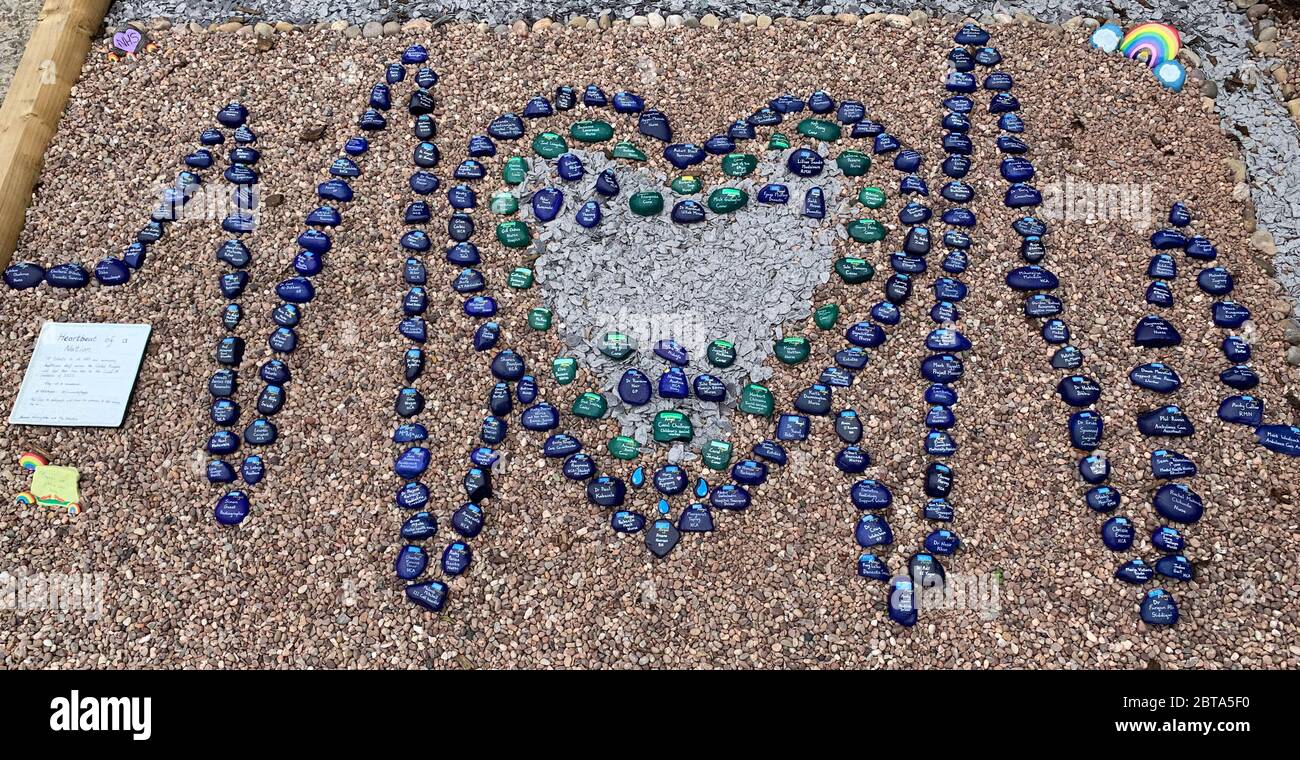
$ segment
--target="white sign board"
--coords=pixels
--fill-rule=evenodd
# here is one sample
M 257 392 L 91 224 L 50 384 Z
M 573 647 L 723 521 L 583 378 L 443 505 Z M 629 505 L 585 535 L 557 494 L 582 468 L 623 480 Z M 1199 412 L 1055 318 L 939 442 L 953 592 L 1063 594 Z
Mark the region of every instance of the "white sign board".
M 148 324 L 60 323 L 46 321 L 43 325 L 8 422 L 17 425 L 115 427 L 121 426 L 151 330 Z

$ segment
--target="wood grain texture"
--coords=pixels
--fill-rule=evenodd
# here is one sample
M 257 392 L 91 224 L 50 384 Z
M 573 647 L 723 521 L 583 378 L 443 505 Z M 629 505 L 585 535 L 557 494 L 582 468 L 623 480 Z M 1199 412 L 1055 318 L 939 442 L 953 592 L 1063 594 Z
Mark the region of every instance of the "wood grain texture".
M 109 0 L 46 0 L 14 76 L 0 112 L 0 267 L 7 266 L 12 257 L 23 227 L 33 188 L 39 176 L 45 152 L 61 118 L 73 85 L 78 78 L 84 61 L 109 5 Z

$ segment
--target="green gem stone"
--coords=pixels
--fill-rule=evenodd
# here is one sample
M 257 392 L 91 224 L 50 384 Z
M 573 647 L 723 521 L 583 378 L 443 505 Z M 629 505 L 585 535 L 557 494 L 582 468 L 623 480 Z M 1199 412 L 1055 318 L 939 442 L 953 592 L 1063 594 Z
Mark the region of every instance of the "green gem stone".
M 817 326 L 823 330 L 830 330 L 836 323 L 840 314 L 840 309 L 838 305 L 833 303 L 824 305 L 815 310 L 814 315 L 814 320 Z
M 577 370 L 577 360 L 570 357 L 559 357 L 552 360 L 552 374 L 558 384 L 565 385 L 570 383 L 575 379 Z
M 525 267 L 517 267 L 511 271 L 508 280 L 508 285 L 513 288 L 520 289 L 526 289 L 531 287 L 534 281 L 534 275 L 532 269 Z
M 527 323 L 533 329 L 540 331 L 546 331 L 551 327 L 552 321 L 552 313 L 550 309 L 543 307 L 537 307 L 530 310 L 527 317 Z
M 527 226 L 524 222 L 517 220 L 500 222 L 496 228 L 496 238 L 500 243 L 509 248 L 522 248 L 528 246 L 531 242 L 531 235 Z
M 577 416 L 589 419 L 598 419 L 604 416 L 608 408 L 608 404 L 603 395 L 592 392 L 585 392 L 576 399 L 572 407 L 572 413 Z
M 737 188 L 718 188 L 711 192 L 707 200 L 707 207 L 715 213 L 729 213 L 744 207 L 747 203 L 749 198 L 746 192 Z
M 734 344 L 725 340 L 719 339 L 711 342 L 706 349 L 706 357 L 710 364 L 719 368 L 728 368 L 733 364 L 737 357 Z
M 617 436 L 609 441 L 607 447 L 610 454 L 618 459 L 626 461 L 634 459 L 640 451 L 637 442 L 632 437 L 626 436 Z
M 836 158 L 836 164 L 845 175 L 850 177 L 861 176 L 867 173 L 871 165 L 870 157 L 861 151 L 853 150 L 845 150 Z
M 774 399 L 770 390 L 763 386 L 753 383 L 749 383 L 742 389 L 740 402 L 737 407 L 744 413 L 761 416 L 771 416 L 774 411 Z
M 800 336 L 790 336 L 777 341 L 774 346 L 774 352 L 778 360 L 788 365 L 795 365 L 807 359 L 810 353 L 810 344 L 808 340 Z
M 870 243 L 882 240 L 885 236 L 886 230 L 879 222 L 873 219 L 859 219 L 847 224 L 846 229 L 851 238 L 860 243 Z
M 503 166 L 502 175 L 504 181 L 510 185 L 516 185 L 522 183 L 526 177 L 528 169 L 528 163 L 524 158 L 516 156 L 508 159 Z
M 621 141 L 614 146 L 612 153 L 613 158 L 640 161 L 646 161 L 648 157 L 636 145 L 628 141 Z
M 514 194 L 507 191 L 500 191 L 492 195 L 489 207 L 493 213 L 504 215 L 511 215 L 517 212 L 519 204 L 518 200 Z
M 885 193 L 879 187 L 869 186 L 859 191 L 858 195 L 858 199 L 861 204 L 871 209 L 879 209 L 885 204 L 886 200 Z
M 754 171 L 757 166 L 757 158 L 751 154 L 732 153 L 725 156 L 722 161 L 722 170 L 727 176 L 734 177 L 743 177 L 748 175 Z
M 874 267 L 864 259 L 844 257 L 837 260 L 834 266 L 835 270 L 846 284 L 859 284 L 870 280 L 875 274 Z
M 654 440 L 661 443 L 667 443 L 675 441 L 690 442 L 693 438 L 693 426 L 689 418 L 680 412 L 670 411 L 661 411 L 655 415 L 652 426 Z
M 772 150 L 787 150 L 790 146 L 790 141 L 784 134 L 778 133 L 773 133 L 769 140 L 768 148 Z
M 670 186 L 673 192 L 682 195 L 690 195 L 700 192 L 702 188 L 702 182 L 698 177 L 691 175 L 684 175 L 673 180 Z
M 553 132 L 542 132 L 532 141 L 532 149 L 539 155 L 548 159 L 554 159 L 568 151 L 568 146 L 563 137 Z
M 797 130 L 800 134 L 813 139 L 829 142 L 837 141 L 842 135 L 840 126 L 830 121 L 810 118 L 806 118 L 798 124 Z
M 597 120 L 575 122 L 570 128 L 570 135 L 579 142 L 588 143 L 602 142 L 611 139 L 614 133 L 613 127 L 608 122 Z
M 620 361 L 631 355 L 637 348 L 635 339 L 630 335 L 614 332 L 604 333 L 599 340 L 597 347 L 600 352 L 616 361 Z
M 711 469 L 719 471 L 725 470 L 730 464 L 733 453 L 733 445 L 729 442 L 711 439 L 701 452 L 701 456 L 705 465 Z
M 651 216 L 661 213 L 664 207 L 663 195 L 657 191 L 640 191 L 632 195 L 629 200 L 629 207 L 632 212 L 640 216 Z

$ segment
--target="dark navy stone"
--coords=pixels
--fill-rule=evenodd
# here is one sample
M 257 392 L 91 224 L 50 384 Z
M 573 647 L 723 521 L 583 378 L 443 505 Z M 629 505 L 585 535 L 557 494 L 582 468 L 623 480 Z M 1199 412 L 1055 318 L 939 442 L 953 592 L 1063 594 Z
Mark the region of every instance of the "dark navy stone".
M 480 431 L 480 440 L 489 445 L 496 445 L 501 443 L 504 439 L 506 434 L 507 426 L 506 422 L 501 418 L 490 415 L 484 418 Z
M 220 430 L 213 433 L 209 438 L 205 446 L 206 452 L 216 455 L 224 455 L 232 453 L 237 450 L 240 444 L 240 438 L 233 433 L 227 430 Z
M 424 354 L 422 350 L 418 348 L 411 348 L 406 351 L 403 356 L 403 364 L 404 376 L 408 382 L 413 382 L 422 374 L 424 367 Z
M 250 503 L 245 493 L 241 491 L 232 491 L 223 495 L 218 501 L 214 509 L 215 520 L 224 525 L 236 525 L 242 522 L 248 516 L 250 509 Z
M 924 482 L 924 490 L 927 496 L 935 498 L 945 498 L 950 494 L 954 479 L 954 473 L 949 466 L 938 463 L 932 463 L 927 466 Z
M 288 366 L 284 361 L 277 359 L 272 359 L 263 364 L 259 371 L 259 377 L 264 381 L 271 384 L 282 385 L 288 382 L 291 377 Z
M 285 391 L 280 385 L 268 385 L 263 388 L 258 397 L 256 403 L 256 408 L 259 413 L 265 416 L 272 416 L 282 409 L 285 402 Z
M 942 102 L 943 108 L 956 113 L 966 114 L 971 112 L 974 107 L 974 103 L 970 98 L 965 95 L 956 95 L 945 98 Z
M 754 126 L 773 126 L 783 121 L 783 115 L 779 112 L 769 107 L 764 107 L 759 109 L 745 119 Z
M 99 283 L 106 286 L 114 286 L 126 283 L 130 277 L 130 270 L 122 261 L 111 258 L 106 258 L 99 261 L 94 268 L 94 276 Z M 21 271 L 21 276 L 12 280 L 7 277 L 6 282 L 16 289 L 22 289 L 39 284 L 40 280 L 33 281 L 35 270 L 26 268 Z M 6 275 L 15 270 L 14 266 L 6 270 Z M 42 277 L 46 274 L 41 270 Z
M 926 453 L 930 456 L 940 456 L 944 457 L 953 455 L 957 449 L 957 445 L 955 440 L 950 434 L 945 431 L 937 430 L 931 430 L 926 436 L 924 440 Z
M 1235 395 L 1225 398 L 1221 403 L 1218 410 L 1218 417 L 1226 422 L 1249 425 L 1253 427 L 1262 424 L 1263 410 L 1263 400 L 1247 395 Z
M 414 416 L 424 409 L 424 399 L 421 393 L 415 388 L 406 387 L 399 390 L 395 403 L 395 411 L 399 417 L 406 419 Z
M 1080 458 L 1078 465 L 1078 471 L 1085 482 L 1095 485 L 1105 482 L 1108 478 L 1110 473 L 1110 467 L 1108 459 L 1100 455 L 1090 455 Z
M 703 146 L 705 151 L 713 155 L 723 155 L 731 153 L 735 151 L 736 147 L 735 141 L 729 136 L 725 134 L 716 134 L 704 142 Z
M 1206 293 L 1216 296 L 1226 295 L 1232 291 L 1234 286 L 1234 281 L 1229 271 L 1225 268 L 1216 266 L 1201 270 L 1197 277 L 1197 285 Z
M 942 556 L 948 556 L 954 553 L 960 546 L 960 541 L 954 532 L 942 529 L 934 531 L 927 535 L 923 542 L 924 546 L 929 552 Z
M 604 476 L 600 476 L 589 482 L 586 489 L 588 499 L 594 504 L 605 508 L 621 506 L 624 502 L 626 491 L 626 487 L 621 479 Z
M 1135 558 L 1123 564 L 1116 570 L 1115 577 L 1126 582 L 1136 585 L 1141 585 L 1149 581 L 1153 576 L 1153 569 L 1140 558 Z
M 895 137 L 887 133 L 883 132 L 874 136 L 872 149 L 874 154 L 882 154 L 891 152 L 900 148 L 901 144 Z
M 896 305 L 886 301 L 875 303 L 870 312 L 871 317 L 882 324 L 891 325 L 896 325 L 901 319 L 901 312 Z
M 945 384 L 960 380 L 964 371 L 964 366 L 961 359 L 951 354 L 937 354 L 928 357 L 921 363 L 921 375 L 926 379 L 932 382 Z
M 523 117 L 532 119 L 544 117 L 553 115 L 554 111 L 549 100 L 541 96 L 535 96 L 526 102 L 523 112 Z
M 1113 551 L 1127 551 L 1132 545 L 1135 533 L 1132 522 L 1126 518 L 1117 516 L 1109 519 L 1101 526 L 1101 534 L 1104 546 Z
M 1220 301 L 1214 303 L 1211 308 L 1213 322 L 1218 327 L 1234 329 L 1240 326 L 1250 319 L 1250 312 L 1248 308 L 1234 301 Z
M 660 375 L 657 386 L 658 393 L 662 398 L 677 399 L 683 399 L 689 396 L 689 385 L 684 371 L 679 367 L 670 367 Z
M 440 182 L 438 178 L 432 174 L 422 171 L 417 171 L 411 175 L 408 183 L 411 189 L 418 194 L 423 195 L 427 195 L 437 190 L 440 186 Z
M 564 433 L 557 433 L 548 437 L 543 446 L 544 457 L 553 458 L 567 457 L 580 451 L 582 447 L 581 441 L 571 435 Z
M 504 382 L 499 382 L 494 384 L 489 394 L 487 405 L 490 412 L 494 415 L 504 417 L 508 415 L 513 408 L 512 396 L 509 385 Z
M 1027 237 L 1022 239 L 1020 251 L 1021 258 L 1032 264 L 1039 262 L 1046 256 L 1046 247 L 1040 238 L 1034 237 Z
M 243 339 L 237 336 L 228 336 L 219 341 L 216 355 L 216 359 L 220 364 L 228 366 L 237 366 L 241 363 L 245 346 Z
M 242 319 L 242 308 L 237 304 L 232 303 L 227 305 L 222 312 L 221 325 L 227 330 L 232 332 L 236 330 Z
M 854 410 L 843 410 L 837 415 L 835 423 L 835 432 L 842 441 L 849 444 L 856 444 L 861 440 L 863 432 L 863 424 Z
M 1073 413 L 1068 420 L 1068 430 L 1072 447 L 1086 451 L 1092 451 L 1099 447 L 1104 435 L 1104 423 L 1100 414 L 1091 410 L 1087 410 Z
M 237 421 L 240 413 L 240 407 L 235 401 L 224 398 L 220 398 L 215 400 L 210 408 L 210 418 L 215 424 L 223 426 L 230 425 Z
M 939 498 L 932 498 L 927 500 L 923 513 L 924 519 L 933 521 L 946 522 L 951 522 L 954 518 L 954 510 L 951 504 L 947 500 Z
M 841 450 L 835 457 L 836 467 L 847 474 L 860 474 L 871 464 L 869 453 L 855 445 L 850 445 Z
M 680 224 L 691 224 L 704 221 L 706 214 L 705 208 L 699 202 L 692 200 L 684 200 L 675 204 L 671 212 L 671 218 L 673 222 Z
M 899 190 L 899 195 L 912 195 L 929 196 L 928 187 L 923 179 L 914 174 L 909 174 L 900 179 Z
M 1194 566 L 1184 555 L 1169 555 L 1159 558 L 1155 564 L 1155 571 L 1161 575 L 1175 580 L 1190 581 L 1194 579 Z
M 1165 406 L 1138 415 L 1137 420 L 1138 429 L 1143 435 L 1152 436 L 1189 437 L 1195 433 L 1193 424 L 1184 412 L 1177 406 Z
M 343 179 L 334 178 L 318 185 L 317 189 L 317 193 L 320 198 L 324 200 L 332 200 L 340 202 L 349 202 L 353 200 L 354 194 L 352 188 Z
M 800 177 L 807 178 L 820 175 L 824 169 L 825 161 L 821 154 L 806 148 L 800 148 L 791 152 L 786 161 L 786 165 L 790 172 Z
M 852 373 L 838 366 L 829 366 L 822 371 L 819 376 L 818 382 L 832 387 L 845 388 L 850 387 L 854 380 Z M 699 396 L 698 388 L 696 395 Z
M 538 388 L 535 378 L 530 375 L 525 375 L 520 378 L 516 384 L 516 399 L 523 404 L 531 404 L 535 401 L 538 394 Z
M 1188 239 L 1183 247 L 1185 254 L 1189 257 L 1197 260 L 1210 261 L 1217 258 L 1217 248 L 1206 238 L 1202 236 L 1195 236 Z
M 645 527 L 646 519 L 640 514 L 635 512 L 622 510 L 612 513 L 610 521 L 612 529 L 620 533 L 634 533 L 639 532 Z
M 408 600 L 432 612 L 440 612 L 445 606 L 449 590 L 446 584 L 435 580 L 407 586 L 404 592 Z
M 750 486 L 760 485 L 767 479 L 768 468 L 765 464 L 749 459 L 738 461 L 732 468 L 731 473 L 733 478 L 740 484 Z
M 1191 477 L 1197 475 L 1197 467 L 1191 459 L 1177 452 L 1164 449 L 1159 449 L 1152 452 L 1150 460 L 1153 477 L 1160 479 L 1170 480 L 1182 477 Z
M 951 181 L 944 184 L 941 189 L 941 196 L 947 200 L 956 203 L 968 203 L 974 198 L 975 192 L 973 187 L 966 183 L 959 181 Z
M 787 455 L 783 447 L 771 440 L 766 440 L 754 445 L 753 451 L 756 456 L 778 465 L 784 465 L 787 461 Z
M 1048 344 L 1055 345 L 1063 344 L 1068 342 L 1070 338 L 1070 331 L 1066 323 L 1058 319 L 1045 320 L 1040 333 Z
M 484 318 L 494 316 L 497 311 L 497 304 L 494 298 L 481 296 L 474 296 L 464 302 L 463 309 L 464 313 L 469 316 L 479 318 Z
M 467 185 L 463 184 L 459 184 L 449 189 L 447 195 L 448 201 L 451 206 L 456 209 L 461 210 L 473 208 L 477 206 L 477 196 L 473 189 Z M 537 205 L 535 201 L 534 206 L 535 214 L 537 210 Z
M 965 177 L 969 172 L 972 166 L 972 162 L 968 157 L 956 154 L 949 154 L 942 163 L 941 167 L 944 174 L 949 177 L 955 179 L 960 179 Z
M 968 209 L 959 207 L 945 209 L 941 217 L 942 221 L 946 224 L 966 228 L 974 227 L 976 223 L 976 218 L 974 212 Z
M 457 541 L 447 546 L 442 555 L 441 564 L 444 573 L 453 576 L 461 575 L 469 566 L 472 560 L 472 552 L 469 546 L 463 542 Z
M 895 273 L 886 281 L 885 288 L 885 293 L 886 297 L 891 303 L 898 304 L 902 304 L 910 297 L 912 286 L 912 281 L 908 275 L 900 273 Z
M 648 549 L 657 557 L 662 559 L 675 547 L 680 538 L 680 533 L 670 520 L 664 519 L 655 521 L 646 533 L 645 542 Z
M 419 577 L 426 569 L 428 562 L 428 557 L 423 548 L 407 544 L 399 553 L 395 563 L 395 571 L 397 576 L 404 580 L 413 580 Z
M 908 577 L 899 576 L 891 579 L 887 604 L 887 611 L 891 620 L 906 627 L 913 627 L 919 618 L 915 604 L 915 593 L 912 582 Z
M 687 477 L 683 470 L 677 465 L 668 465 L 655 472 L 652 481 L 657 491 L 662 494 L 669 496 L 680 494 L 686 489 L 688 482 Z
M 938 352 L 961 352 L 969 350 L 972 346 L 970 341 L 959 331 L 946 328 L 940 328 L 931 331 L 927 336 L 925 343 L 927 349 Z
M 1181 336 L 1173 325 L 1161 317 L 1152 315 L 1141 318 L 1135 328 L 1133 341 L 1135 345 L 1146 347 L 1170 347 L 1179 345 L 1181 341 Z
M 1185 541 L 1181 533 L 1175 528 L 1167 526 L 1160 526 L 1153 530 L 1151 537 L 1151 541 L 1154 547 L 1163 552 L 1173 553 L 1182 551 L 1185 546 Z
M 1249 390 L 1259 385 L 1259 376 L 1253 369 L 1245 365 L 1234 365 L 1220 373 L 1220 381 L 1236 390 Z
M 496 139 L 513 140 L 522 137 L 524 133 L 524 124 L 520 117 L 512 113 L 500 115 L 489 124 L 488 135 Z
M 268 445 L 274 443 L 278 436 L 278 431 L 275 425 L 268 420 L 259 418 L 255 420 L 246 427 L 243 434 L 244 441 L 252 445 Z
M 500 380 L 515 381 L 521 378 L 526 371 L 524 359 L 511 349 L 506 349 L 495 356 L 490 366 L 491 373 Z
M 663 142 L 671 141 L 673 132 L 665 114 L 657 109 L 649 109 L 642 112 L 638 118 L 638 131 L 641 133 Z
M 955 390 L 944 384 L 935 383 L 927 386 L 924 396 L 925 403 L 932 405 L 949 406 L 955 405 L 958 400 L 958 396 Z
M 1228 336 L 1222 343 L 1222 350 L 1225 356 L 1229 361 L 1238 362 L 1244 362 L 1249 360 L 1251 356 L 1251 347 L 1245 340 L 1237 336 Z
M 1148 287 L 1145 294 L 1145 298 L 1146 302 L 1159 307 L 1164 308 L 1172 307 L 1174 303 L 1174 297 L 1172 289 L 1166 282 L 1157 280 L 1152 282 Z
M 294 277 L 282 281 L 276 285 L 275 291 L 278 297 L 287 302 L 297 304 L 307 303 L 314 298 L 315 291 L 311 281 L 301 277 Z
M 929 314 L 932 321 L 942 324 L 954 323 L 958 320 L 960 315 L 956 305 L 950 302 L 945 301 L 941 301 L 932 306 Z
M 404 509 L 419 509 L 428 503 L 430 494 L 428 487 L 418 482 L 407 482 L 395 493 L 395 504 Z
M 945 430 L 950 429 L 955 425 L 956 421 L 955 416 L 949 407 L 941 405 L 933 405 L 928 409 L 923 423 L 930 428 L 940 430 Z
M 305 223 L 309 225 L 333 227 L 338 226 L 342 220 L 341 215 L 338 210 L 328 206 L 320 206 L 310 212 L 306 218 Z
M 644 99 L 640 96 L 630 92 L 624 91 L 615 92 L 612 102 L 615 112 L 623 114 L 638 113 L 644 110 Z
M 801 391 L 795 398 L 794 405 L 797 410 L 806 414 L 817 416 L 823 416 L 829 413 L 831 402 L 831 390 L 827 385 L 815 384 Z
M 558 410 L 553 406 L 543 401 L 524 410 L 521 419 L 521 423 L 526 429 L 536 431 L 549 431 L 558 426 L 559 416 Z
M 344 152 L 351 156 L 357 156 L 362 155 L 369 150 L 369 141 L 363 137 L 351 137 L 344 143 Z
M 90 275 L 81 264 L 71 263 L 64 263 L 50 268 L 45 274 L 45 279 L 51 287 L 65 289 L 78 289 L 90 284 Z
M 617 195 L 620 189 L 616 174 L 611 167 L 602 171 L 597 177 L 595 188 L 596 192 L 607 197 L 611 197 Z
M 491 496 L 492 490 L 490 471 L 477 467 L 468 470 L 462 482 L 465 491 L 470 501 L 476 503 Z
M 870 120 L 864 120 L 853 124 L 850 130 L 850 137 L 856 139 L 873 138 L 885 132 L 885 127 L 878 122 Z
M 649 378 L 639 369 L 631 368 L 624 372 L 617 386 L 618 395 L 624 402 L 636 406 L 640 406 L 649 402 L 652 394 L 652 387 Z
M 710 492 L 710 504 L 713 508 L 734 511 L 742 511 L 748 508 L 751 502 L 750 495 L 742 488 L 733 484 L 726 484 Z
M 531 206 L 534 216 L 543 223 L 549 222 L 556 218 L 563 207 L 563 192 L 556 188 L 546 187 L 538 190 L 532 195 Z
M 1162 229 L 1153 233 L 1150 239 L 1150 244 L 1153 249 L 1160 250 L 1167 250 L 1177 248 L 1183 248 L 1187 243 L 1188 239 L 1183 233 L 1176 230 Z
M 570 153 L 566 153 L 559 157 L 556 164 L 557 172 L 561 179 L 567 181 L 575 181 L 585 176 L 586 170 L 580 158 L 574 154 Z
M 424 288 L 417 286 L 408 290 L 403 299 L 402 306 L 404 314 L 412 316 L 423 314 L 427 309 L 428 303 L 428 299 Z
M 480 533 L 485 521 L 485 516 L 481 507 L 473 503 L 467 503 L 454 512 L 452 518 L 452 528 L 460 535 L 466 538 L 474 538 Z
M 892 531 L 884 518 L 875 514 L 868 513 L 860 516 L 855 525 L 854 535 L 858 545 L 864 548 L 869 548 L 874 546 L 892 544 L 893 540 Z
M 945 86 L 948 91 L 952 92 L 965 94 L 972 93 L 977 89 L 977 84 L 973 75 L 966 71 L 957 70 L 949 73 L 945 80 Z
M 968 133 L 971 126 L 970 118 L 965 114 L 953 112 L 948 112 L 943 117 L 941 121 L 942 128 L 946 131 Z
M 405 282 L 409 285 L 424 285 L 427 280 L 427 271 L 423 264 L 416 258 L 407 258 L 404 264 L 403 274 Z
M 909 225 L 922 224 L 929 220 L 932 215 L 931 210 L 927 207 L 914 201 L 909 201 L 899 213 L 898 218 L 901 223 Z
M 232 482 L 236 479 L 236 475 L 231 465 L 224 461 L 220 460 L 212 460 L 207 464 L 206 475 L 209 482 L 214 483 L 227 483 Z
M 700 374 L 693 380 L 693 389 L 696 397 L 703 401 L 716 403 L 724 401 L 726 396 L 726 386 L 722 380 L 709 374 Z
M 784 204 L 788 203 L 790 196 L 788 187 L 786 185 L 777 183 L 769 183 L 762 187 L 757 194 L 757 201 L 766 204 Z
M 486 167 L 479 161 L 472 159 L 466 159 L 454 169 L 453 178 L 459 180 L 475 180 L 482 179 L 486 174 Z M 417 161 L 420 155 L 417 147 Z M 421 143 L 422 146 L 428 143 Z
M 680 532 L 710 532 L 714 529 L 714 525 L 711 512 L 705 505 L 698 503 L 693 503 L 686 508 L 679 517 L 677 527 Z
M 1076 407 L 1085 407 L 1095 403 L 1101 396 L 1101 387 L 1096 381 L 1090 378 L 1078 375 L 1062 378 L 1058 385 L 1057 389 L 1062 398 L 1068 405 Z
M 1181 387 L 1181 379 L 1171 367 L 1159 362 L 1153 362 L 1134 367 L 1129 376 L 1130 381 L 1137 386 L 1160 393 L 1171 393 Z
M 776 432 L 777 439 L 783 441 L 799 441 L 806 440 L 809 434 L 810 425 L 808 417 L 801 415 L 783 414 L 779 417 Z
M 392 438 L 395 443 L 410 443 L 422 441 L 427 439 L 428 435 L 427 429 L 422 425 L 418 423 L 401 423 L 395 429 Z M 481 449 L 485 451 L 492 451 L 489 449 Z M 473 458 L 474 454 L 470 456 Z
M 916 226 L 909 229 L 905 237 L 904 244 L 904 251 L 909 254 L 924 256 L 929 253 L 931 247 L 930 234 L 928 228 Z
M 887 337 L 882 328 L 871 322 L 857 322 L 846 330 L 845 337 L 854 345 L 869 348 L 881 345 Z
M 1050 365 L 1055 369 L 1065 369 L 1070 370 L 1077 369 L 1083 365 L 1083 356 L 1081 351 L 1077 348 L 1071 345 L 1066 345 L 1056 350 L 1050 360 Z
M 434 537 L 437 532 L 437 518 L 428 512 L 419 512 L 405 520 L 401 526 L 400 533 L 403 539 L 410 541 L 423 540 Z M 421 574 L 417 572 L 415 576 Z
M 935 296 L 937 301 L 959 302 L 965 298 L 969 290 L 966 285 L 955 279 L 947 277 L 937 278 L 933 286 Z
M 665 147 L 663 151 L 663 157 L 679 170 L 688 168 L 704 161 L 706 154 L 701 147 L 693 143 L 674 143 Z
M 1015 268 L 1006 275 L 1006 284 L 1016 290 L 1026 291 L 1055 289 L 1059 284 L 1058 277 L 1048 270 L 1036 265 Z
M 825 198 L 823 190 L 819 187 L 813 187 L 808 189 L 804 197 L 803 216 L 814 219 L 824 219 L 826 212 Z
M 1020 110 L 1020 104 L 1018 100 L 1008 92 L 997 92 L 990 100 L 988 111 L 993 114 L 999 114 L 1016 111 Z
M 1113 511 L 1118 508 L 1122 501 L 1120 492 L 1108 486 L 1100 485 L 1089 490 L 1085 495 L 1085 500 L 1088 507 L 1094 511 L 1104 513 Z
M 477 248 L 472 242 L 462 242 L 454 245 L 449 248 L 446 255 L 446 260 L 450 263 L 465 266 L 474 266 L 480 263 L 481 258 Z
M 835 354 L 835 361 L 840 366 L 850 370 L 857 370 L 863 368 L 866 364 L 868 360 L 868 354 L 860 348 L 856 347 L 852 347 L 841 350 Z
M 589 229 L 596 226 L 602 221 L 603 214 L 598 203 L 592 199 L 584 203 L 575 214 L 575 219 L 580 226 Z
M 1159 488 L 1153 498 L 1153 504 L 1160 515 L 1172 521 L 1184 524 L 1191 524 L 1199 520 L 1204 510 L 1204 502 L 1198 494 L 1185 485 L 1181 484 L 1166 484 Z
M 588 454 L 576 453 L 566 458 L 562 468 L 562 473 L 567 479 L 577 481 L 588 479 L 594 475 L 596 470 L 596 463 Z

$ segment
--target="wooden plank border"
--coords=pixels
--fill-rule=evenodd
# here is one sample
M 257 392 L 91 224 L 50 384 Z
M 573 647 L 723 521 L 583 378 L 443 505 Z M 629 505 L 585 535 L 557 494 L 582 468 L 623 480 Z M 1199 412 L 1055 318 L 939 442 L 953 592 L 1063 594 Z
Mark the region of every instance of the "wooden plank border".
M 109 0 L 45 0 L 0 111 L 0 268 L 7 266 L 14 254 L 46 151 L 65 109 L 72 87 L 78 79 L 84 62 L 109 6 Z

